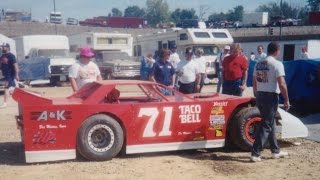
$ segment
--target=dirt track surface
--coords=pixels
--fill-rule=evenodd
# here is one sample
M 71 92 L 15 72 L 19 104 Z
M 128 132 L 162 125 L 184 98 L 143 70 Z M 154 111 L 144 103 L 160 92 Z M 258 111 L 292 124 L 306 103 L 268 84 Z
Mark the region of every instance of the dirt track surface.
M 0 109 L 0 179 L 106 179 L 188 179 L 292 179 L 313 179 L 318 180 L 320 176 L 320 143 L 315 142 L 303 139 L 293 139 L 280 141 L 280 146 L 291 154 L 288 158 L 275 160 L 271 159 L 271 154 L 268 149 L 264 150 L 262 157 L 262 162 L 254 163 L 249 162 L 249 152 L 242 152 L 237 149 L 227 149 L 223 148 L 206 150 L 195 150 L 145 154 L 125 155 L 115 158 L 110 161 L 100 162 L 89 162 L 81 159 L 70 161 L 35 164 L 25 164 L 23 151 L 19 132 L 16 127 L 14 117 L 17 113 L 17 104 L 10 98 L 9 106 L 5 109 Z M 59 88 L 31 88 L 33 90 L 44 93 L 45 96 L 66 96 L 72 93 L 70 87 L 63 87 Z M 205 91 L 212 91 L 215 89 L 211 85 L 205 87 Z M 302 145 L 295 145 L 298 141 Z M 3 100 L 1 95 L 0 102 Z

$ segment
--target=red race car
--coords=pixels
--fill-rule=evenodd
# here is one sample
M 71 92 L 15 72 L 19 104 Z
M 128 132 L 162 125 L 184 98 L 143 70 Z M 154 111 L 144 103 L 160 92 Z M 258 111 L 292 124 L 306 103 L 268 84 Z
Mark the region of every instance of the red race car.
M 156 83 L 144 81 L 119 81 L 105 81 L 90 83 L 86 85 L 76 93 L 66 98 L 46 98 L 34 92 L 21 89 L 16 89 L 13 94 L 13 98 L 18 102 L 20 115 L 16 116 L 17 125 L 20 130 L 25 152 L 26 162 L 39 162 L 72 159 L 76 159 L 76 151 L 86 159 L 95 161 L 108 160 L 116 156 L 122 150 L 129 154 L 135 153 L 169 151 L 176 150 L 223 147 L 228 139 L 243 150 L 249 150 L 254 140 L 254 134 L 261 119 L 259 112 L 255 106 L 255 98 L 231 96 L 215 93 L 185 95 Z M 307 136 L 308 132 L 305 126 L 299 121 L 289 114 L 279 110 L 279 116 L 282 120 L 281 132 L 283 137 L 302 137 Z M 283 116 L 290 120 L 284 121 Z

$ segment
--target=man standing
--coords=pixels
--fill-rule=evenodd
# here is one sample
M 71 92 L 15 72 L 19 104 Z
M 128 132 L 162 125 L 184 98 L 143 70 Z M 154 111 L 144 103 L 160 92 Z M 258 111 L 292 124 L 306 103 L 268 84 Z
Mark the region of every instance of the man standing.
M 285 76 L 284 67 L 282 63 L 276 59 L 280 53 L 280 48 L 279 44 L 275 42 L 271 42 L 268 46 L 267 50 L 268 56 L 266 59 L 257 63 L 254 70 L 253 85 L 253 89 L 256 95 L 257 106 L 259 110 L 262 117 L 261 125 L 260 126 L 252 148 L 251 157 L 251 161 L 256 162 L 261 160 L 260 153 L 264 145 L 268 140 L 272 154 L 272 158 L 276 159 L 281 157 L 288 156 L 288 152 L 281 151 L 278 145 L 276 137 L 276 127 L 275 116 L 277 111 L 278 105 L 278 94 L 281 93 L 284 98 L 284 106 L 285 110 L 289 110 L 289 101 L 286 83 L 284 77 Z
M 215 61 L 215 65 L 217 77 L 218 77 L 217 92 L 220 93 L 223 80 L 222 75 L 222 63 L 224 58 L 228 56 L 229 56 L 230 46 L 226 45 L 224 48 L 223 52 L 222 52 L 218 55 L 216 60 Z
M 174 44 L 173 44 L 170 50 L 171 52 L 169 59 L 169 61 L 175 69 L 177 68 L 177 64 L 180 62 L 180 58 L 177 52 L 176 53 L 177 46 Z
M 255 61 L 260 62 L 258 61 L 264 60 L 267 56 L 263 51 L 264 49 L 262 45 L 258 45 L 257 48 L 258 55 L 254 58 L 256 58 Z
M 200 73 L 198 63 L 196 63 L 193 59 L 192 61 L 193 53 L 191 46 L 186 49 L 186 60 L 183 60 L 178 63 L 177 68 L 177 74 L 179 77 L 179 82 L 180 88 L 179 86 L 179 91 L 185 94 L 189 94 L 197 92 L 199 92 L 200 88 Z
M 302 47 L 301 52 L 302 52 L 300 58 L 302 60 L 308 60 L 309 58 L 308 52 L 306 51 L 308 51 L 306 46 L 304 47 Z
M 148 56 L 143 56 L 141 57 L 140 74 L 140 79 L 143 80 L 149 80 L 149 75 L 150 73 L 154 63 L 155 63 L 155 59 L 154 61 L 153 56 L 150 52 L 149 54 L 146 55 Z
M 98 67 L 95 63 L 91 61 L 91 58 L 94 57 L 94 53 L 92 52 L 90 48 L 81 48 L 80 51 L 80 57 L 79 61 L 78 61 L 70 67 L 69 72 L 69 78 L 71 85 L 72 88 L 74 92 L 78 91 L 79 89 L 87 83 L 102 80 L 102 79 L 99 68 Z
M 242 96 L 242 92 L 245 90 L 246 86 L 247 77 L 248 71 L 248 63 L 244 56 L 242 55 L 241 51 L 241 47 L 239 43 L 236 43 L 231 46 L 230 55 L 224 58 L 222 65 L 223 65 L 222 71 L 223 77 L 222 93 L 225 94 L 233 95 L 238 96 Z
M 200 93 L 204 84 L 204 82 L 207 76 L 206 75 L 206 59 L 202 56 L 204 52 L 202 48 L 197 48 L 196 53 L 196 58 L 194 59 L 197 64 L 198 62 L 200 77 L 200 88 L 198 92 Z
M 150 75 L 150 79 L 151 81 L 159 83 L 172 88 L 174 87 L 174 78 L 175 70 L 172 64 L 169 62 L 168 61 L 170 55 L 170 51 L 167 49 L 162 49 L 159 54 L 160 59 L 154 63 Z M 170 95 L 170 93 L 168 92 L 161 92 L 165 95 Z
M 12 92 L 16 86 L 15 80 L 19 81 L 19 69 L 18 64 L 17 64 L 15 55 L 13 55 L 10 51 L 10 45 L 7 43 L 2 46 L 2 55 L 0 58 L 2 74 L 3 74 L 5 82 L 5 86 L 4 99 L 3 104 L 0 105 L 0 108 L 5 108 L 7 105 L 7 101 L 9 96 Z

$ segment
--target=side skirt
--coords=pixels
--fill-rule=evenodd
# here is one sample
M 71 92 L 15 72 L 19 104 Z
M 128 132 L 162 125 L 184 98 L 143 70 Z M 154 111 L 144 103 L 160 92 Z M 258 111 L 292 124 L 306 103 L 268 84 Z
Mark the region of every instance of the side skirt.
M 29 163 L 39 162 L 56 161 L 63 160 L 76 159 L 76 150 L 74 149 L 70 149 L 66 150 L 54 150 L 36 151 L 25 151 L 26 162 Z
M 182 142 L 164 143 L 152 144 L 132 145 L 127 145 L 126 149 L 126 153 L 129 154 L 140 153 L 149 152 L 153 152 L 172 151 L 179 150 L 194 149 L 209 148 L 213 148 L 224 147 L 225 145 L 225 139 L 220 139 L 218 140 L 196 141 Z

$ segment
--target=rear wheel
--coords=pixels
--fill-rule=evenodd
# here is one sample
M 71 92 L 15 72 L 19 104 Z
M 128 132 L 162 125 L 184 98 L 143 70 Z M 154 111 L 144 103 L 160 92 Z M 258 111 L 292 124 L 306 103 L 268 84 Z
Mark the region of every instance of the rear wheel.
M 261 116 L 259 111 L 256 107 L 252 107 L 250 108 L 246 108 L 241 110 L 237 113 L 235 115 L 232 120 L 231 128 L 230 137 L 233 143 L 241 149 L 246 151 L 250 151 L 254 142 L 256 133 L 258 130 L 261 120 Z
M 92 116 L 85 121 L 81 126 L 78 132 L 77 141 L 77 148 L 80 154 L 87 159 L 96 161 L 109 160 L 116 156 L 120 152 L 123 145 L 124 140 L 124 136 L 123 131 L 119 123 L 114 119 L 106 115 L 100 114 Z

